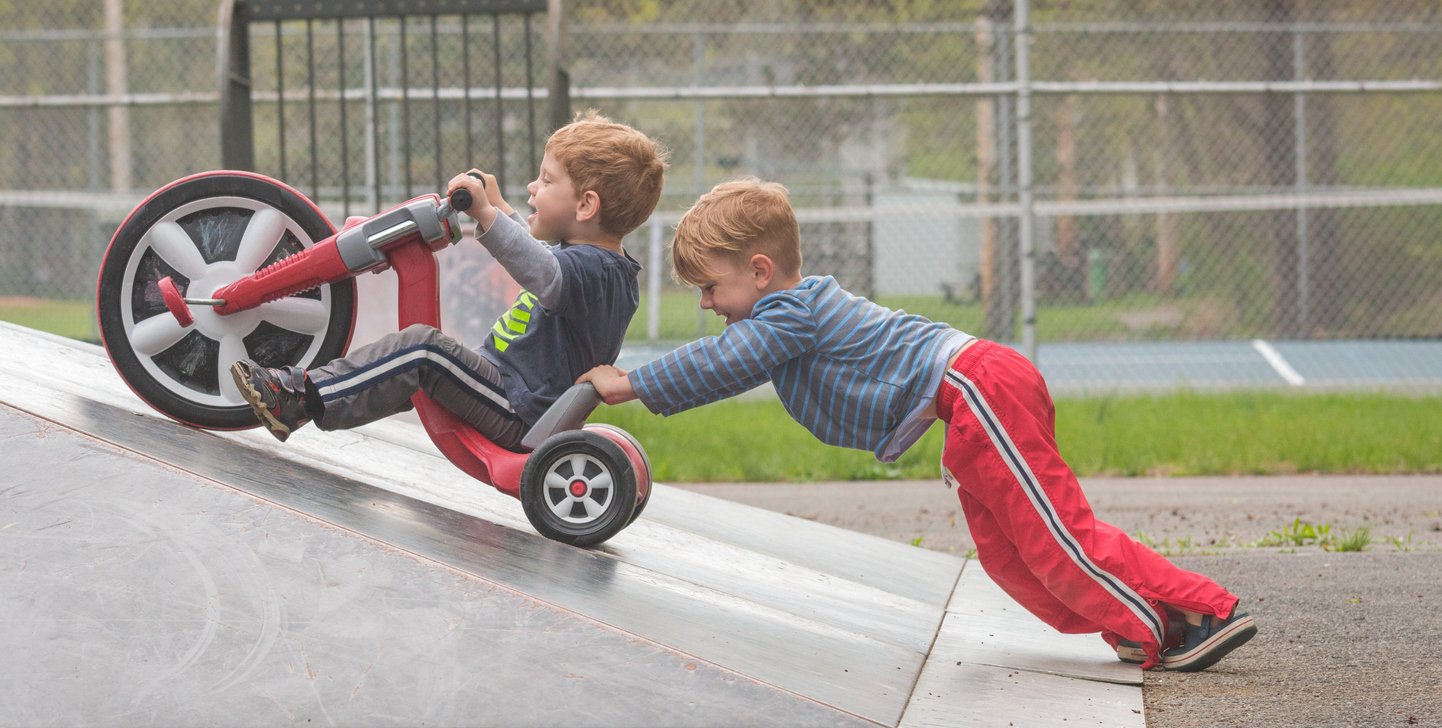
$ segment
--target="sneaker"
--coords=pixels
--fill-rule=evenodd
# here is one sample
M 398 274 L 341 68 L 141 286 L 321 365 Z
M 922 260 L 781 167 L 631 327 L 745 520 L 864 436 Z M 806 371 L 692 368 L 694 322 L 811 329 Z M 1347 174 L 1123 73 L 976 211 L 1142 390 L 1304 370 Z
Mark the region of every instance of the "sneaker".
M 234 381 L 240 392 L 252 408 L 260 422 L 281 442 L 285 442 L 293 431 L 310 421 L 305 405 L 303 370 L 291 367 L 276 369 L 257 366 L 254 362 L 242 359 L 234 363 L 230 370 Z
M 1144 664 L 1149 658 L 1140 643 L 1119 638 L 1116 647 L 1117 656 L 1120 661 L 1131 664 Z M 1168 621 L 1166 639 L 1162 646 L 1164 652 L 1167 647 L 1181 644 L 1183 637 L 1183 632 L 1186 625 L 1185 620 L 1179 615 L 1174 615 Z
M 1147 656 L 1140 643 L 1127 640 L 1119 640 L 1116 646 L 1116 653 L 1119 660 L 1125 663 L 1134 664 L 1142 664 L 1146 662 Z
M 1247 613 L 1235 613 L 1224 621 L 1212 615 L 1204 615 L 1200 625 L 1187 625 L 1184 640 L 1180 646 L 1164 651 L 1162 658 L 1162 667 L 1181 672 L 1191 672 L 1203 670 L 1214 664 L 1233 650 L 1249 641 L 1258 632 L 1253 619 Z

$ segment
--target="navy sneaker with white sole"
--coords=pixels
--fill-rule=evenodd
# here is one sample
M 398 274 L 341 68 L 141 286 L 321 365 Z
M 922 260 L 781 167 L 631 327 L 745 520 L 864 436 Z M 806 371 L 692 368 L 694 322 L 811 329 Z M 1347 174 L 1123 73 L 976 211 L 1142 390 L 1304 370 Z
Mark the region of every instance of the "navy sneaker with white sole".
M 1182 644 L 1163 653 L 1161 664 L 1165 669 L 1182 672 L 1193 672 L 1206 669 L 1251 639 L 1258 632 L 1253 618 L 1248 614 L 1235 612 L 1225 621 L 1211 615 L 1204 615 L 1200 625 L 1187 625 Z

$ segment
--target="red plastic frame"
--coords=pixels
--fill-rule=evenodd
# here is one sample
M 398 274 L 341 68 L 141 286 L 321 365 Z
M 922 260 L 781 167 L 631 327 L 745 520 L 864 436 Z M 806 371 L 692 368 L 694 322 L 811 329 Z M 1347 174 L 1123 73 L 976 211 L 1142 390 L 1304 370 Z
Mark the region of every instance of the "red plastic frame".
M 478 433 L 466 423 L 421 393 L 417 393 L 411 398 L 418 415 L 431 440 L 450 461 L 469 475 L 492 485 L 503 492 L 519 499 L 520 477 L 527 455 L 510 451 L 500 447 Z M 440 328 L 439 274 L 436 258 L 425 246 L 414 244 L 394 245 L 388 252 L 388 260 L 397 277 L 398 324 L 401 329 L 413 324 L 424 324 Z

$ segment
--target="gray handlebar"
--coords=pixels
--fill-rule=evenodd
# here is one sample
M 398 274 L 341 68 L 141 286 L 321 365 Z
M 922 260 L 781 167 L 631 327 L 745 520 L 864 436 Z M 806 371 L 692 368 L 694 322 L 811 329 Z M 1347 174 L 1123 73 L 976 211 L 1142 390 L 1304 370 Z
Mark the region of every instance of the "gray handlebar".
M 601 403 L 601 399 L 594 386 L 588 382 L 574 385 L 561 395 L 526 434 L 522 441 L 522 447 L 528 450 L 534 450 L 555 433 L 580 429 L 585 420 L 596 407 Z

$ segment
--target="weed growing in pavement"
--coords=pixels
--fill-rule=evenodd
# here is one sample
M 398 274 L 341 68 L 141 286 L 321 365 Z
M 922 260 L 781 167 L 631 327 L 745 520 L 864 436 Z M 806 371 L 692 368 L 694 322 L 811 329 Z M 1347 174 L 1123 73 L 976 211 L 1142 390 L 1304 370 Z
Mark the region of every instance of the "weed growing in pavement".
M 1213 542 L 1214 548 L 1222 550 L 1234 547 L 1243 547 L 1248 544 L 1233 542 L 1230 536 L 1223 535 L 1223 536 Z
M 1323 543 L 1322 548 L 1330 550 L 1334 549 L 1338 552 L 1362 552 L 1371 544 L 1371 532 L 1369 526 L 1361 526 L 1348 533 L 1344 531 L 1329 543 Z
M 1201 545 L 1189 537 L 1179 537 L 1174 544 L 1170 538 L 1159 542 L 1145 532 L 1139 531 L 1133 536 L 1136 540 L 1159 554 L 1164 556 L 1201 555 L 1215 553 L 1215 550 L 1204 549 Z
M 1252 545 L 1256 547 L 1296 547 L 1316 546 L 1328 551 L 1343 552 L 1363 552 L 1371 545 L 1373 539 L 1370 527 L 1363 525 L 1349 531 L 1341 528 L 1334 529 L 1331 524 L 1313 524 L 1296 518 L 1293 523 L 1279 530 L 1273 531 Z M 1392 537 L 1391 541 L 1401 549 L 1397 539 Z M 1410 545 L 1410 534 L 1407 543 Z
M 1394 536 L 1388 536 L 1387 539 L 1398 552 L 1413 552 L 1418 544 L 1414 543 L 1414 532 L 1409 531 L 1405 538 Z
M 1302 522 L 1298 517 L 1293 523 L 1280 530 L 1272 532 L 1258 541 L 1255 545 L 1264 547 L 1322 545 L 1329 543 L 1332 537 L 1330 524 L 1315 525 L 1307 522 Z

